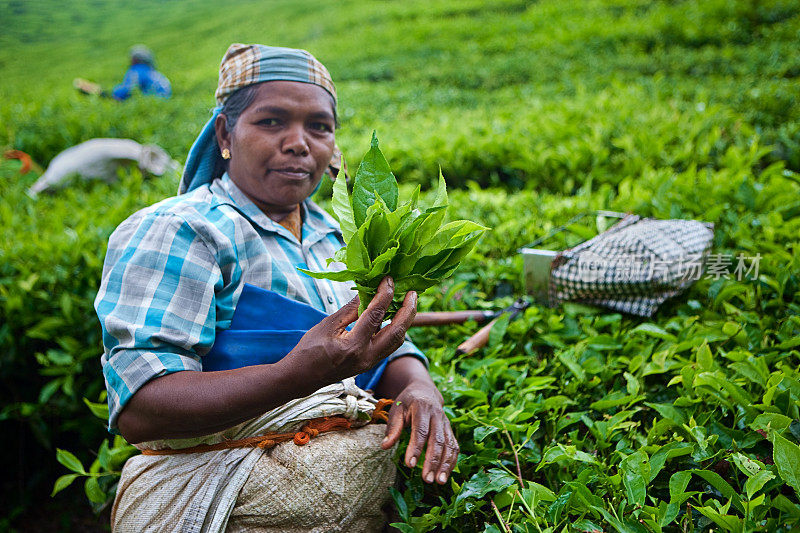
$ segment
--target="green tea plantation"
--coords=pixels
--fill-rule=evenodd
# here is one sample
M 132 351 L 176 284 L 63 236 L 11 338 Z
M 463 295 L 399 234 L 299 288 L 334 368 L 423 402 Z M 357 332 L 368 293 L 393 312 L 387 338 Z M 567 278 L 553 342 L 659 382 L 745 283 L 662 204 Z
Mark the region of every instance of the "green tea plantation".
M 393 492 L 396 530 L 407 532 L 787 532 L 800 530 L 800 36 L 800 4 L 792 0 L 591 0 L 580 2 L 497 0 L 315 1 L 307 0 L 180 1 L 132 0 L 0 1 L 0 151 L 22 150 L 39 166 L 24 175 L 17 159 L 0 162 L 0 531 L 106 531 L 119 470 L 135 449 L 106 432 L 105 388 L 100 367 L 101 330 L 93 308 L 109 234 L 129 214 L 177 192 L 178 172 L 156 177 L 123 168 L 116 184 L 75 180 L 58 193 L 31 198 L 25 192 L 59 151 L 94 137 L 122 137 L 159 145 L 181 164 L 212 108 L 219 61 L 230 42 L 257 43 L 306 48 L 329 67 L 340 96 L 337 142 L 354 169 L 375 130 L 405 198 L 420 184 L 423 204 L 431 205 L 440 169 L 447 182 L 451 217 L 491 227 L 453 275 L 421 296 L 419 310 L 501 310 L 525 294 L 520 249 L 584 212 L 612 210 L 665 219 L 694 219 L 714 223 L 713 268 L 648 320 L 572 302 L 551 308 L 535 302 L 516 318 L 497 321 L 485 347 L 470 355 L 457 354 L 456 347 L 481 327 L 477 324 L 413 328 L 409 335 L 426 353 L 462 451 L 450 483 L 431 487 L 398 460 L 399 481 Z M 174 88 L 170 100 L 136 95 L 125 103 L 80 94 L 71 84 L 79 76 L 109 88 L 122 79 L 132 44 L 147 44 Z M 569 225 L 550 245 L 557 249 L 572 246 L 602 230 L 591 216 Z M 330 207 L 330 185 L 316 195 L 322 206 Z

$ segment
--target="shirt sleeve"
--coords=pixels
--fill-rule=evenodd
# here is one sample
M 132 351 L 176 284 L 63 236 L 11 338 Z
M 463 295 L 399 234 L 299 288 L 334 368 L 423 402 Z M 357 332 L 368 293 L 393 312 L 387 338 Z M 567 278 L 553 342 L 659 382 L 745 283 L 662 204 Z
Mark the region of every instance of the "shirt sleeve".
M 124 100 L 130 97 L 133 90 L 139 82 L 139 76 L 136 70 L 130 67 L 126 72 L 122 82 L 113 88 L 112 93 L 113 98 L 117 100 Z
M 117 422 L 119 414 L 135 392 L 152 378 L 183 370 L 203 370 L 199 357 L 209 351 L 214 342 L 216 326 L 215 291 L 223 286 L 222 275 L 215 257 L 206 244 L 183 219 L 176 215 L 151 213 L 140 217 L 133 217 L 119 226 L 110 238 L 103 271 L 101 286 L 94 304 L 102 327 L 104 351 L 101 361 L 108 394 L 109 416 L 109 431 L 118 433 Z
M 426 368 L 429 367 L 429 361 L 420 349 L 416 347 L 410 339 L 407 336 L 406 339 L 400 347 L 387 358 L 389 362 L 400 357 L 407 356 L 417 357 L 425 366 Z

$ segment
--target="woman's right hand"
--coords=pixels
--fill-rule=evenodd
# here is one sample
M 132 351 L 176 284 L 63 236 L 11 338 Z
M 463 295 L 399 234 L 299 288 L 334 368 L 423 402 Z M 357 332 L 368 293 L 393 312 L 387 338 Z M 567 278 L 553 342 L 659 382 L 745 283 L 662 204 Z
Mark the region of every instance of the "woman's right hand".
M 370 369 L 401 346 L 404 341 L 406 332 L 415 317 L 417 304 L 417 293 L 412 291 L 407 293 L 402 305 L 389 325 L 381 329 L 381 323 L 394 295 L 394 282 L 386 276 L 378 287 L 376 295 L 359 318 L 358 314 L 359 300 L 357 296 L 336 312 L 324 319 L 305 334 L 284 361 L 297 369 L 299 375 L 321 387 L 340 380 L 360 374 Z M 345 328 L 355 321 L 350 331 Z

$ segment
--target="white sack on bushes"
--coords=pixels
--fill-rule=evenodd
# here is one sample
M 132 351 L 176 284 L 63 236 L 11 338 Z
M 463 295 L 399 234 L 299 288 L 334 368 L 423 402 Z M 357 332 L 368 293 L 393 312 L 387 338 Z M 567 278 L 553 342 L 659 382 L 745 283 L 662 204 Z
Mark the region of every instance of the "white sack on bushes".
M 175 170 L 180 166 L 163 149 L 156 145 L 142 145 L 130 139 L 96 138 L 64 150 L 56 156 L 36 183 L 27 191 L 32 197 L 43 191 L 52 190 L 62 187 L 70 176 L 78 175 L 85 179 L 101 179 L 112 183 L 117 177 L 117 170 L 121 165 L 133 162 L 141 169 L 155 175 L 160 176 L 170 169 Z

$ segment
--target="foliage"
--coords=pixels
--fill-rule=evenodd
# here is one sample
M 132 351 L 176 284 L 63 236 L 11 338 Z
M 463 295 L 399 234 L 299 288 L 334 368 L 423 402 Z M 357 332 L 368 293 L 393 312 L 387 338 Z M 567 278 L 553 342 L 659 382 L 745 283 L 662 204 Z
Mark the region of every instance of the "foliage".
M 1 93 L 6 104 L 0 107 L 0 145 L 12 145 L 44 164 L 63 148 L 97 136 L 119 136 L 159 144 L 180 161 L 209 115 L 220 57 L 230 42 L 263 42 L 267 25 L 271 42 L 304 47 L 316 54 L 332 71 L 340 95 L 338 143 L 347 154 L 363 153 L 362 142 L 376 126 L 383 134 L 388 157 L 401 181 L 427 184 L 440 165 L 452 187 L 474 180 L 485 185 L 508 185 L 571 192 L 586 178 L 611 183 L 653 167 L 683 170 L 694 163 L 720 169 L 729 146 L 745 146 L 756 132 L 771 149 L 764 162 L 786 161 L 788 169 L 800 170 L 800 113 L 796 89 L 800 60 L 795 51 L 800 9 L 793 0 L 676 2 L 586 1 L 579 11 L 556 1 L 530 3 L 518 0 L 407 1 L 400 5 L 383 2 L 300 3 L 290 0 L 272 0 L 266 10 L 253 0 L 222 9 L 207 0 L 194 1 L 191 10 L 180 4 L 137 0 L 123 5 L 83 0 L 54 9 L 51 4 L 0 0 L 0 11 L 14 13 L 0 33 Z M 130 45 L 143 40 L 155 51 L 158 68 L 172 79 L 175 96 L 169 101 L 138 98 L 124 105 L 77 95 L 68 82 L 78 74 L 108 86 L 120 80 Z M 291 20 L 291 24 L 272 24 L 276 20 Z
M 406 531 L 503 529 L 492 507 L 492 501 L 513 531 L 678 531 L 716 529 L 735 531 L 790 531 L 799 527 L 800 509 L 795 483 L 800 466 L 800 421 L 798 287 L 797 226 L 797 176 L 776 165 L 760 173 L 751 185 L 750 165 L 764 153 L 756 146 L 748 154 L 728 155 L 737 162 L 721 172 L 688 171 L 671 177 L 656 173 L 626 182 L 603 201 L 603 206 L 660 217 L 685 216 L 716 222 L 716 253 L 762 254 L 758 276 L 704 278 L 685 297 L 669 303 L 650 323 L 569 303 L 557 311 L 535 306 L 496 334 L 494 344 L 473 356 L 458 355 L 453 348 L 471 329 L 411 331 L 435 362 L 433 373 L 449 407 L 462 449 L 457 474 L 448 488 L 424 489 L 416 473 L 405 472 Z M 447 287 L 424 298 L 431 307 L 470 308 L 496 288 L 497 271 L 484 277 L 467 263 Z M 513 212 L 532 199 L 500 194 L 488 208 L 485 197 L 466 191 L 450 194 L 458 214 L 489 224 L 480 211 Z M 532 211 L 532 219 L 557 217 L 553 211 L 597 208 L 593 193 Z M 500 255 L 534 238 L 533 231 L 506 244 L 481 242 L 475 262 L 485 265 L 492 260 L 479 256 L 486 246 Z M 516 291 L 521 290 L 518 277 L 507 277 Z M 504 231 L 500 225 L 486 239 Z M 519 258 L 509 271 L 519 272 Z M 495 306 L 510 302 L 501 298 Z
M 463 453 L 450 485 L 422 486 L 418 471 L 407 471 L 395 497 L 403 531 L 571 531 L 793 530 L 800 527 L 797 473 L 800 310 L 798 248 L 800 229 L 800 106 L 796 105 L 800 57 L 796 52 L 800 8 L 790 0 L 688 1 L 589 0 L 579 7 L 553 1 L 492 0 L 316 3 L 291 0 L 237 2 L 221 10 L 215 2 L 172 3 L 138 0 L 120 4 L 84 0 L 62 4 L 1 0 L 0 37 L 0 145 L 25 150 L 43 165 L 65 148 L 94 137 L 116 136 L 160 144 L 176 159 L 183 159 L 211 108 L 218 61 L 229 42 L 262 42 L 268 25 L 270 43 L 307 48 L 325 62 L 337 82 L 340 99 L 337 141 L 347 154 L 364 153 L 359 141 L 378 127 L 404 195 L 429 185 L 439 166 L 448 178 L 451 215 L 492 227 L 455 274 L 420 298 L 421 310 L 501 309 L 523 290 L 518 249 L 584 211 L 611 209 L 664 218 L 695 218 L 716 223 L 714 254 L 761 256 L 758 274 L 704 278 L 647 322 L 573 304 L 554 309 L 533 305 L 517 320 L 499 324 L 486 348 L 466 358 L 453 349 L 477 328 L 474 324 L 410 332 L 432 361 L 431 372 L 444 395 Z M 0 389 L 0 426 L 5 430 L 2 493 L 11 513 L 0 520 L 0 529 L 15 526 L 23 513 L 39 512 L 59 475 L 79 475 L 85 486 L 70 485 L 55 497 L 110 499 L 121 460 L 133 451 L 121 439 L 109 439 L 102 421 L 103 383 L 99 367 L 100 330 L 92 307 L 109 232 L 134 211 L 175 193 L 177 176 L 154 178 L 126 169 L 116 185 L 76 182 L 57 195 L 30 200 L 24 192 L 37 176 L 18 174 L 19 163 L 0 161 Z M 170 101 L 137 97 L 123 104 L 77 95 L 68 82 L 77 75 L 109 86 L 121 78 L 129 45 L 144 40 L 156 53 L 159 68 L 170 77 L 176 94 Z M 597 229 L 576 223 L 558 244 L 569 246 Z
M 339 220 L 346 246 L 340 249 L 328 262 L 338 261 L 345 264 L 346 268 L 335 272 L 315 272 L 299 269 L 312 277 L 340 281 L 353 281 L 360 297 L 360 312 L 364 311 L 375 295 L 379 284 L 384 277 L 391 276 L 395 284 L 395 296 L 386 313 L 386 319 L 391 319 L 400 307 L 407 291 L 423 292 L 451 275 L 463 257 L 469 253 L 486 228 L 467 220 L 454 221 L 443 225 L 447 207 L 447 195 L 446 184 L 441 173 L 435 197 L 431 206 L 423 212 L 418 207 L 419 186 L 412 194 L 409 200 L 399 205 L 399 194 L 396 180 L 379 148 L 376 134 L 373 132 L 371 147 L 360 164 L 353 180 L 353 193 L 349 194 L 347 184 L 342 172 L 333 187 L 332 207 Z
M 118 224 L 145 202 L 152 203 L 175 191 L 176 175 L 147 180 L 136 170 L 126 170 L 111 191 L 102 183 L 73 182 L 56 196 L 40 195 L 35 202 L 24 193 L 37 177 L 30 174 L 19 177 L 19 162 L 0 162 L 0 184 L 3 200 L 0 204 L 0 344 L 0 385 L 4 392 L 0 412 L 0 425 L 15 437 L 4 442 L 3 471 L 15 473 L 4 481 L 2 490 L 17 499 L 39 487 L 48 494 L 60 467 L 51 468 L 55 448 L 80 448 L 85 462 L 88 447 L 94 448 L 108 436 L 104 423 L 87 408 L 84 398 L 105 404 L 105 391 L 98 358 L 102 351 L 101 334 L 93 306 L 109 235 Z M 111 194 L 119 201 L 108 201 Z

